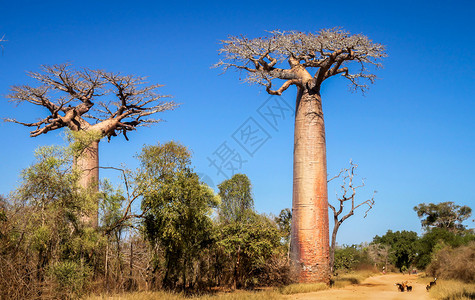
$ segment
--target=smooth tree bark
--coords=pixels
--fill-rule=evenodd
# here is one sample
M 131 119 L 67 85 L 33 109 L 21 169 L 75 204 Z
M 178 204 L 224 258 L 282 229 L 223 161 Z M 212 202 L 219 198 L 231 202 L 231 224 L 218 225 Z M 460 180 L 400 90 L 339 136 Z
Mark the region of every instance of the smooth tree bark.
M 144 77 L 87 69 L 74 69 L 68 64 L 42 66 L 42 72 L 29 72 L 28 75 L 40 83 L 36 87 L 27 85 L 13 86 L 12 91 L 7 97 L 14 103 L 19 104 L 25 102 L 44 107 L 48 113 L 46 117 L 36 122 L 26 123 L 11 119 L 4 120 L 33 128 L 30 132 L 31 138 L 62 128 L 69 128 L 77 146 L 74 161 L 74 168 L 80 172 L 79 186 L 92 192 L 98 191 L 99 169 L 99 141 L 105 137 L 110 138 L 122 133 L 128 141 L 127 133 L 141 126 L 146 126 L 162 121 L 154 116 L 158 113 L 176 108 L 176 104 L 170 101 L 162 101 L 169 96 L 160 95 L 156 91 L 161 85 L 148 85 Z M 83 221 L 95 227 L 98 225 L 97 202 L 95 208 L 83 217 Z
M 384 45 L 374 43 L 365 36 L 360 34 L 353 35 L 338 28 L 320 30 L 316 34 L 291 31 L 273 31 L 267 36 L 259 38 L 249 39 L 243 36 L 230 36 L 227 40 L 223 40 L 220 53 L 225 57 L 214 66 L 225 69 L 237 69 L 246 73 L 245 82 L 262 84 L 270 95 L 280 95 L 291 86 L 296 86 L 297 92 L 294 138 L 294 169 L 291 241 L 291 253 L 292 269 L 299 282 L 329 282 L 330 278 L 327 177 L 325 131 L 320 90 L 323 82 L 327 79 L 339 74 L 349 80 L 351 88 L 364 92 L 368 87 L 363 80 L 373 83 L 376 77 L 367 66 L 381 67 L 380 59 L 386 56 Z M 273 83 L 282 79 L 281 86 L 274 90 Z M 352 63 L 357 66 L 357 71 L 352 73 Z
M 328 206 L 333 212 L 333 229 L 331 238 L 330 255 L 330 270 L 334 273 L 334 268 L 336 244 L 336 239 L 339 228 L 345 220 L 354 215 L 355 210 L 364 205 L 368 206 L 364 216 L 364 219 L 375 203 L 374 198 L 376 191 L 373 192 L 373 196 L 371 198 L 359 203 L 355 202 L 357 190 L 365 186 L 364 179 L 359 186 L 354 184 L 354 179 L 358 165 L 351 161 L 350 162 L 350 167 L 341 170 L 339 174 L 328 180 L 329 182 L 337 178 L 342 178 L 342 182 L 340 186 L 341 190 L 341 195 L 337 195 L 338 206 L 329 203 Z

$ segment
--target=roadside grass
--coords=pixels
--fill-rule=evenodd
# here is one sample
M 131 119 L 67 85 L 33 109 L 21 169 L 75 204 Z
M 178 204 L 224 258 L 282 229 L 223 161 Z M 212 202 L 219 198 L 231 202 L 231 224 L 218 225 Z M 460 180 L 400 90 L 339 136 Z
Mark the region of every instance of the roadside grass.
M 465 283 L 460 281 L 452 280 L 448 280 L 438 279 L 437 284 L 430 289 L 430 296 L 435 299 L 440 300 L 456 300 L 475 299 L 475 283 Z
M 178 293 L 160 291 L 154 292 L 144 292 L 128 293 L 111 296 L 107 296 L 103 295 L 99 296 L 92 296 L 85 299 L 87 300 L 154 300 L 158 299 L 163 300 L 181 300 L 185 299 L 202 300 L 259 300 L 268 299 L 272 300 L 277 299 L 281 299 L 282 295 L 273 290 L 265 291 L 245 291 L 237 290 L 235 291 L 226 293 L 222 292 L 214 294 L 185 296 L 184 294 Z
M 231 292 L 219 292 L 212 294 L 196 295 L 186 296 L 181 293 L 177 293 L 161 291 L 153 292 L 143 292 L 127 293 L 110 296 L 103 295 L 97 296 L 90 296 L 84 299 L 89 300 L 152 300 L 158 299 L 163 300 L 181 300 L 185 299 L 202 300 L 245 300 L 282 299 L 286 295 L 291 295 L 301 293 L 305 293 L 316 292 L 329 289 L 330 287 L 323 283 L 296 284 L 298 283 L 274 289 L 270 289 L 262 291 L 248 291 L 238 290 Z M 367 278 L 379 274 L 373 271 L 365 270 L 345 273 L 338 276 L 334 277 L 334 282 L 332 288 L 340 288 L 352 284 L 359 284 Z
M 283 287 L 279 289 L 279 292 L 284 295 L 289 295 L 301 293 L 307 293 L 320 291 L 325 290 L 330 288 L 324 283 L 294 283 L 296 284 L 291 284 Z
M 366 279 L 372 276 L 379 275 L 380 273 L 370 270 L 363 270 L 361 271 L 354 271 L 346 273 L 341 274 L 337 276 L 333 277 L 334 282 L 332 288 L 342 288 L 348 285 L 353 284 L 359 284 Z

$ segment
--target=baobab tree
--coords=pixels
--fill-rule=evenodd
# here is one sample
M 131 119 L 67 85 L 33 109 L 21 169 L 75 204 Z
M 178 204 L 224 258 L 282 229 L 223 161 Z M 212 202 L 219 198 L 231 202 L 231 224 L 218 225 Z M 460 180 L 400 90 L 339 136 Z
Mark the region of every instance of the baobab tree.
M 327 181 L 329 182 L 337 178 L 342 178 L 342 182 L 340 186 L 341 195 L 337 193 L 337 205 L 327 204 L 333 213 L 333 218 L 334 224 L 331 238 L 330 253 L 330 268 L 333 273 L 334 269 L 334 261 L 336 246 L 336 239 L 338 231 L 343 222 L 353 215 L 358 208 L 362 206 L 367 206 L 364 217 L 366 217 L 369 210 L 371 210 L 375 202 L 374 197 L 376 191 L 374 191 L 372 197 L 362 202 L 356 202 L 356 198 L 357 190 L 365 186 L 364 178 L 361 180 L 361 184 L 356 184 L 354 180 L 356 176 L 356 169 L 359 166 L 352 161 L 350 161 L 350 166 L 341 170 L 338 174 Z
M 267 36 L 251 39 L 241 36 L 231 36 L 222 42 L 222 47 L 219 52 L 224 57 L 215 66 L 226 70 L 236 69 L 246 73 L 245 82 L 263 85 L 270 95 L 280 95 L 291 86 L 296 86 L 297 90 L 294 138 L 293 187 L 291 250 L 291 258 L 294 272 L 300 282 L 313 282 L 318 281 L 329 282 L 330 275 L 329 260 L 329 237 L 326 153 L 325 133 L 320 90 L 324 81 L 338 74 L 349 80 L 352 89 L 364 92 L 368 87 L 367 83 L 374 83 L 376 77 L 371 70 L 382 66 L 379 61 L 386 55 L 384 46 L 373 42 L 362 34 L 351 34 L 338 28 L 320 30 L 316 33 L 305 33 L 293 31 L 271 31 Z M 276 81 L 281 83 L 279 87 L 273 88 Z
M 154 116 L 160 112 L 172 109 L 177 105 L 170 101 L 162 101 L 169 96 L 160 95 L 156 91 L 161 85 L 147 85 L 144 77 L 87 69 L 73 69 L 67 64 L 48 66 L 42 66 L 42 72 L 29 72 L 28 75 L 39 82 L 39 86 L 21 85 L 11 87 L 12 92 L 7 96 L 12 102 L 19 104 L 26 102 L 43 107 L 47 110 L 47 116 L 35 122 L 29 123 L 21 122 L 11 118 L 5 120 L 33 128 L 29 136 L 34 137 L 62 128 L 69 128 L 79 147 L 74 159 L 74 166 L 79 172 L 79 186 L 94 191 L 98 190 L 99 168 L 98 146 L 100 140 L 105 137 L 109 138 L 121 134 L 128 140 L 127 133 L 138 127 L 157 123 L 161 120 Z M 93 210 L 90 216 L 86 216 L 85 220 L 93 226 L 97 226 L 97 209 Z

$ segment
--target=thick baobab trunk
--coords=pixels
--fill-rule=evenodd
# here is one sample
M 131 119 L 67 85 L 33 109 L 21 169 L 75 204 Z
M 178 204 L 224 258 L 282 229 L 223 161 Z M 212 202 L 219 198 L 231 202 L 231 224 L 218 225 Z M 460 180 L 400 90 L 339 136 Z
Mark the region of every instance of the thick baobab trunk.
M 291 234 L 291 253 L 292 269 L 298 282 L 322 282 L 329 283 L 330 278 L 329 259 L 329 234 L 328 211 L 327 184 L 326 152 L 325 133 L 321 99 L 318 93 L 309 93 L 308 89 L 298 88 L 295 121 L 294 144 L 293 186 L 292 225 Z
M 75 169 L 77 169 L 79 173 L 79 180 L 78 182 L 79 186 L 91 193 L 98 192 L 99 188 L 99 158 L 98 151 L 99 141 L 94 141 L 88 147 L 84 149 L 82 153 L 75 159 L 74 164 Z M 97 203 L 91 203 L 92 206 L 88 213 L 81 217 L 83 222 L 90 225 L 94 227 L 98 227 L 98 208 Z

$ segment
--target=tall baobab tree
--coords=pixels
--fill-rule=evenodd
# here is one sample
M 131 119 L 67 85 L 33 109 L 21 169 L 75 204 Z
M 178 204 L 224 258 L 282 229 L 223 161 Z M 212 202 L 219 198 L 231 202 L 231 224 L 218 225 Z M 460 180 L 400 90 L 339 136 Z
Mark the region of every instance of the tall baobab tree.
M 70 129 L 80 146 L 74 160 L 74 166 L 80 172 L 79 185 L 84 188 L 94 191 L 98 190 L 99 167 L 98 146 L 101 139 L 105 137 L 110 138 L 120 133 L 128 140 L 127 133 L 141 126 L 157 123 L 161 120 L 154 117 L 156 113 L 172 109 L 177 105 L 172 102 L 162 101 L 169 96 L 160 95 L 156 91 L 161 85 L 147 85 L 144 77 L 107 72 L 101 70 L 79 69 L 72 69 L 67 63 L 62 65 L 42 66 L 42 72 L 29 72 L 28 75 L 39 82 L 38 86 L 21 85 L 11 87 L 12 92 L 7 96 L 12 102 L 19 104 L 25 102 L 44 107 L 47 111 L 47 116 L 35 122 L 29 123 L 20 122 L 14 119 L 5 119 L 8 121 L 31 127 L 30 136 L 35 137 L 65 127 Z M 97 226 L 97 208 L 84 218 L 93 226 Z
M 280 95 L 292 85 L 297 87 L 294 140 L 293 189 L 291 249 L 291 257 L 294 272 L 300 282 L 329 281 L 330 276 L 329 259 L 329 237 L 325 132 L 320 91 L 324 81 L 336 75 L 340 75 L 349 80 L 351 88 L 364 92 L 368 87 L 367 82 L 374 83 L 376 77 L 371 70 L 381 66 L 380 59 L 386 56 L 384 45 L 373 42 L 362 34 L 351 34 L 338 28 L 320 30 L 316 33 L 305 33 L 293 31 L 273 31 L 267 36 L 251 39 L 241 36 L 231 36 L 223 42 L 219 53 L 225 57 L 214 66 L 226 69 L 236 69 L 246 72 L 246 82 L 263 85 L 270 95 Z M 273 84 L 279 80 L 281 85 L 275 89 Z

